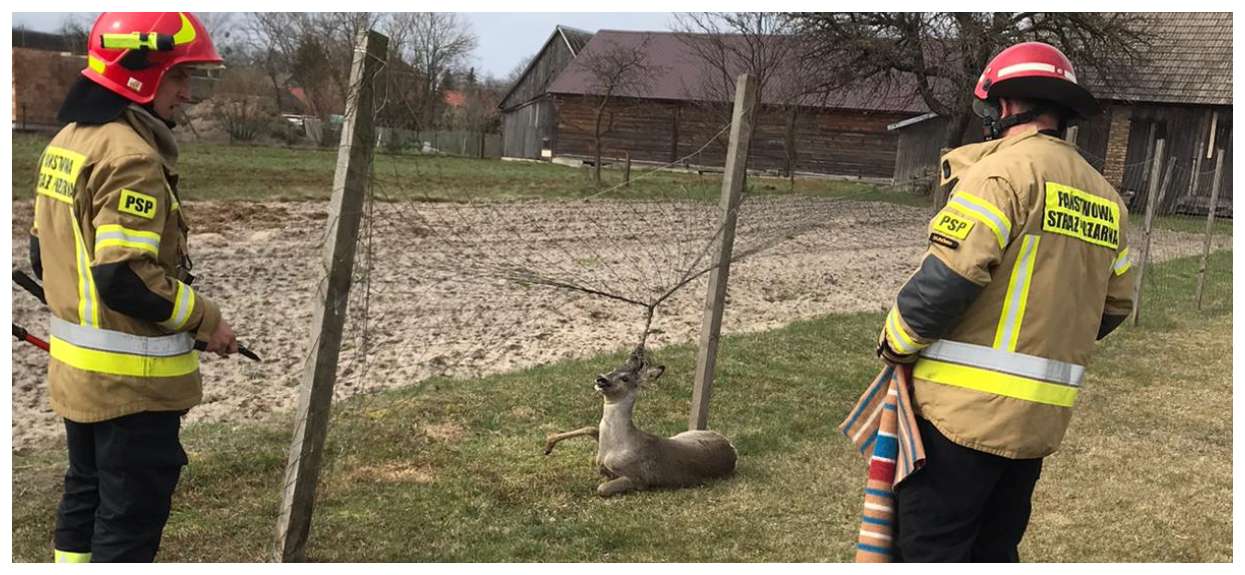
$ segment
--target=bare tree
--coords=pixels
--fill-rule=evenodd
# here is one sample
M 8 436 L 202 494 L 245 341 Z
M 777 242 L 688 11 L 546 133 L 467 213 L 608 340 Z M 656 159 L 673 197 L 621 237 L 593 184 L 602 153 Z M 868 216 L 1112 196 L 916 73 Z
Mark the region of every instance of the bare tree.
M 431 127 L 437 115 L 438 100 L 437 96 L 444 73 L 463 61 L 478 45 L 477 37 L 471 29 L 470 23 L 456 13 L 394 13 L 389 24 L 391 38 L 403 60 L 410 63 L 422 76 L 421 94 L 424 107 L 421 117 L 423 127 Z
M 633 45 L 624 45 L 611 40 L 594 45 L 592 49 L 581 54 L 574 65 L 582 66 L 587 75 L 593 111 L 592 127 L 583 131 L 589 132 L 593 137 L 594 160 L 593 179 L 598 186 L 601 181 L 600 175 L 603 139 L 614 127 L 616 109 L 610 107 L 624 95 L 633 96 L 642 95 L 650 89 L 652 79 L 660 70 L 660 66 L 650 63 L 647 58 L 649 39 L 648 35 L 640 42 Z
M 808 49 L 803 60 L 817 67 L 807 73 L 816 77 L 821 91 L 830 92 L 850 83 L 873 82 L 879 96 L 894 90 L 916 91 L 931 111 L 949 120 L 944 147 L 955 147 L 961 143 L 972 116 L 970 95 L 980 74 L 991 57 L 1005 47 L 1023 41 L 1044 41 L 1061 48 L 1077 66 L 1082 76 L 1094 75 L 1101 84 L 1116 85 L 1125 77 L 1130 66 L 1142 60 L 1150 38 L 1147 16 L 1137 13 L 1029 13 L 876 12 L 870 13 L 799 13 L 789 16 Z
M 812 85 L 801 71 L 803 56 L 794 21 L 782 14 L 761 12 L 712 13 L 681 13 L 676 15 L 676 29 L 681 32 L 679 38 L 703 68 L 700 85 L 684 87 L 690 100 L 697 103 L 720 122 L 729 121 L 736 80 L 740 74 L 747 73 L 756 79 L 758 88 L 757 101 L 771 105 L 784 116 L 786 172 L 792 175 L 796 161 L 795 132 L 800 106 L 811 102 Z

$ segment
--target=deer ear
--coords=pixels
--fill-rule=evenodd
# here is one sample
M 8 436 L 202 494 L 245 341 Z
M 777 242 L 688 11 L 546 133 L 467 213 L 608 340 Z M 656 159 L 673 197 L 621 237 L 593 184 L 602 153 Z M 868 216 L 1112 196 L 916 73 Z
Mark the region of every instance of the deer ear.
M 662 365 L 659 365 L 648 368 L 646 372 L 646 380 L 650 381 L 654 381 L 658 379 L 664 373 L 665 367 Z

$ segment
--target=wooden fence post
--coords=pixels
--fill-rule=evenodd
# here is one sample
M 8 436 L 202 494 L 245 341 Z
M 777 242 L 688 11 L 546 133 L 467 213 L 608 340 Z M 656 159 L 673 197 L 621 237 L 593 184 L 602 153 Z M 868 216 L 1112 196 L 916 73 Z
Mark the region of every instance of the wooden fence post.
M 630 187 L 631 177 L 631 156 L 629 151 L 624 152 L 625 156 L 624 171 L 624 182 L 626 187 Z
M 1161 202 L 1167 186 L 1171 177 L 1176 159 L 1174 156 L 1169 160 L 1166 174 L 1162 174 L 1161 169 L 1165 140 L 1159 139 L 1156 144 L 1153 167 L 1146 207 L 1146 213 L 1144 227 L 1145 236 L 1142 253 L 1139 263 L 1137 282 L 1134 288 L 1134 296 L 1133 325 L 1138 325 L 1142 298 L 1144 277 L 1150 254 L 1153 219 L 1156 203 Z M 1163 183 L 1159 184 L 1159 175 L 1163 175 Z
M 1204 283 L 1208 257 L 1212 240 L 1213 226 L 1216 215 L 1217 203 L 1220 187 L 1223 163 L 1223 149 L 1219 148 L 1216 154 L 1216 160 L 1210 205 L 1208 211 L 1203 253 L 1198 274 L 1198 281 L 1196 291 L 1196 308 L 1200 311 L 1202 306 Z
M 310 531 L 316 488 L 327 430 L 354 261 L 356 243 L 365 192 L 371 173 L 371 161 L 375 142 L 373 120 L 373 81 L 386 58 L 388 38 L 372 30 L 359 36 L 350 77 L 351 91 L 347 100 L 328 220 L 328 238 L 323 255 L 327 273 L 318 286 L 318 300 L 313 318 L 311 348 L 302 376 L 293 440 L 289 452 L 277 529 L 275 559 L 282 562 L 303 561 Z
M 738 208 L 741 202 L 745 180 L 749 146 L 753 130 L 754 106 L 757 90 L 755 79 L 750 74 L 738 75 L 729 144 L 723 176 L 721 202 L 721 236 L 717 254 L 717 266 L 710 272 L 697 360 L 691 411 L 689 417 L 689 429 L 706 429 L 708 410 L 713 381 L 735 232 Z

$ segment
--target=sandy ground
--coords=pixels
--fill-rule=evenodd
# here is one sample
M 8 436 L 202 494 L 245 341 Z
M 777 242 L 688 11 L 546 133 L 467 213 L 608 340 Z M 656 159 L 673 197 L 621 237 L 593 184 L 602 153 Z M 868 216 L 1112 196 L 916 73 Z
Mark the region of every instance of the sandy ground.
M 634 345 L 644 329 L 644 307 L 579 291 L 552 288 L 542 284 L 564 283 L 643 302 L 652 301 L 708 262 L 704 247 L 717 230 L 713 207 L 692 204 L 593 202 L 533 202 L 505 205 L 377 204 L 362 235 L 335 395 L 339 398 L 410 384 L 438 375 L 469 377 L 517 369 Z M 187 205 L 198 290 L 217 301 L 241 338 L 264 358 L 262 363 L 204 355 L 205 402 L 191 411 L 188 420 L 245 421 L 294 406 L 309 346 L 313 297 L 324 272 L 321 250 L 327 218 L 325 203 L 191 203 Z M 736 253 L 782 241 L 733 265 L 723 330 L 727 333 L 759 331 L 827 313 L 885 309 L 923 252 L 927 210 L 874 203 L 780 198 L 753 203 L 741 213 Z M 13 344 L 13 447 L 19 449 L 60 439 L 63 427 L 48 406 L 45 382 L 47 356 L 30 345 Z M 706 278 L 699 277 L 658 306 L 649 346 L 694 341 L 699 335 Z M 1200 253 L 1200 236 L 1161 231 L 1154 239 L 1156 260 Z M 30 202 L 14 202 L 12 251 L 15 265 L 29 270 L 27 232 L 32 215 Z M 37 301 L 14 287 L 14 320 L 39 336 L 46 333 L 46 316 Z M 790 238 L 794 228 L 812 221 L 818 228 Z M 1216 248 L 1229 248 L 1230 238 L 1219 237 Z M 525 282 L 502 280 L 523 275 Z

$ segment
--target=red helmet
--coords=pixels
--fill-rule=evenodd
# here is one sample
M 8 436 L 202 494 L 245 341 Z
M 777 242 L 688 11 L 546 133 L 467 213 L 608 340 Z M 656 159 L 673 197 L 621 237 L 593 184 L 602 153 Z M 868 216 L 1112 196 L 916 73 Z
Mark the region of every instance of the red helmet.
M 179 64 L 222 65 L 222 59 L 215 49 L 206 29 L 194 15 L 186 12 L 136 13 L 104 12 L 96 21 L 89 35 L 88 65 L 81 73 L 96 83 L 139 104 L 151 103 L 163 77 L 168 70 Z
M 1081 117 L 1088 118 L 1098 113 L 1100 108 L 1091 93 L 1079 84 L 1071 62 L 1058 48 L 1041 42 L 1025 42 L 1008 47 L 993 58 L 983 72 L 973 93 L 979 102 L 995 101 L 1001 97 L 1029 98 L 1049 101 L 1060 105 Z

